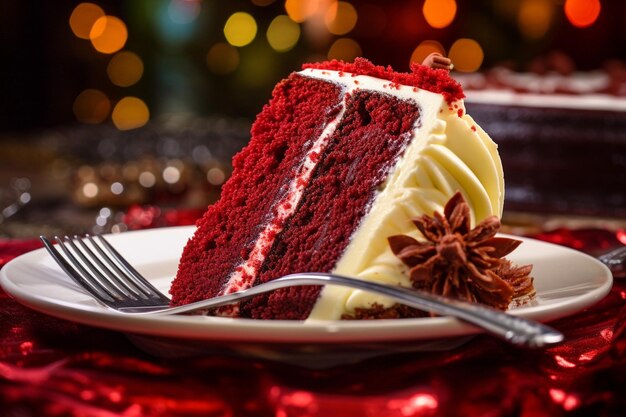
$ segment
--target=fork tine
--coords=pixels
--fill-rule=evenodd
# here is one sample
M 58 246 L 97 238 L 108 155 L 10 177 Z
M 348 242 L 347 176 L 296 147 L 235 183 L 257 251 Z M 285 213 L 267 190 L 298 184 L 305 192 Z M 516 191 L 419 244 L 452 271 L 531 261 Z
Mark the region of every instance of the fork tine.
M 40 239 L 49 253 L 57 263 L 79 286 L 83 288 L 100 301 L 106 304 L 109 304 L 115 301 L 115 296 L 109 292 L 106 288 L 93 281 L 89 274 L 85 270 L 79 271 L 81 269 L 80 265 L 66 247 L 61 242 L 59 245 L 70 261 L 67 260 L 54 246 L 45 236 L 40 236 Z M 58 237 L 54 237 L 56 241 L 59 241 Z M 76 265 L 76 268 L 71 265 Z
M 61 238 L 55 236 L 56 241 L 69 259 L 73 263 L 75 267 L 90 278 L 93 282 L 98 284 L 100 288 L 104 289 L 107 293 L 115 299 L 133 298 L 112 282 L 108 280 L 92 261 L 89 254 L 81 251 L 70 236 L 64 236 Z
M 94 235 L 100 241 L 100 246 L 92 236 L 87 235 L 87 237 L 102 256 L 106 256 L 109 260 L 114 261 L 125 271 L 125 276 L 137 287 L 143 289 L 144 293 L 152 297 L 158 298 L 163 301 L 169 303 L 169 298 L 163 294 L 157 289 L 134 268 L 113 247 L 102 235 Z M 107 254 L 104 253 L 105 250 Z
M 119 291 L 129 298 L 137 299 L 142 298 L 147 298 L 149 295 L 136 288 L 131 285 L 124 279 L 123 272 L 118 269 L 115 264 L 111 262 L 109 258 L 102 254 L 102 258 L 98 257 L 91 248 L 90 249 L 81 237 L 75 235 L 73 240 L 77 242 L 80 245 L 82 253 L 79 252 L 82 260 L 87 263 L 89 263 L 92 269 L 96 274 L 95 265 L 96 263 L 99 268 L 99 272 L 105 273 L 106 277 L 101 275 L 102 279 L 107 279 L 107 284 L 111 284 Z M 101 253 L 100 248 L 96 246 L 96 250 Z M 90 240 L 90 235 L 84 237 Z

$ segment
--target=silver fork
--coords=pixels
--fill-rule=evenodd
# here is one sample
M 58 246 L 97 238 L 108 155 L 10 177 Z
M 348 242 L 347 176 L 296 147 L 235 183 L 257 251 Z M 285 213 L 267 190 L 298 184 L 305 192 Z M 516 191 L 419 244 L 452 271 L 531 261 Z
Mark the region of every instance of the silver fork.
M 411 307 L 441 315 L 452 316 L 481 328 L 492 334 L 513 344 L 529 347 L 541 347 L 563 341 L 563 335 L 554 329 L 537 322 L 508 314 L 480 305 L 452 299 L 417 290 L 379 284 L 327 273 L 301 273 L 289 275 L 237 292 L 177 307 L 169 307 L 169 298 L 161 293 L 140 274 L 100 235 L 54 237 L 55 246 L 45 236 L 40 237 L 46 249 L 63 270 L 80 286 L 102 303 L 113 309 L 126 314 L 161 315 L 177 314 L 196 310 L 213 308 L 237 302 L 250 297 L 285 287 L 313 285 L 339 285 L 376 293 L 392 298 L 398 302 Z

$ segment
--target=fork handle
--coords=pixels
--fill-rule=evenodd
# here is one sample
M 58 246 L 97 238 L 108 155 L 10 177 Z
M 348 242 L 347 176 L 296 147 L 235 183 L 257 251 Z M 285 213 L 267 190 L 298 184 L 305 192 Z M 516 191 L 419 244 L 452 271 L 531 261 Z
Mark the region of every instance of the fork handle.
M 337 275 L 321 273 L 299 273 L 286 276 L 237 292 L 217 297 L 159 311 L 146 311 L 142 314 L 162 315 L 177 314 L 196 310 L 213 308 L 225 305 L 277 289 L 299 285 L 339 285 L 376 293 L 393 298 L 401 303 L 421 310 L 435 313 L 439 315 L 451 316 L 481 328 L 488 332 L 513 344 L 531 347 L 539 347 L 557 343 L 563 340 L 563 335 L 555 329 L 537 322 L 509 314 L 481 305 L 453 299 L 413 289 L 394 287 Z
M 610 269 L 612 274 L 614 278 L 626 278 L 626 246 L 622 246 L 598 257 L 598 259 L 606 265 Z

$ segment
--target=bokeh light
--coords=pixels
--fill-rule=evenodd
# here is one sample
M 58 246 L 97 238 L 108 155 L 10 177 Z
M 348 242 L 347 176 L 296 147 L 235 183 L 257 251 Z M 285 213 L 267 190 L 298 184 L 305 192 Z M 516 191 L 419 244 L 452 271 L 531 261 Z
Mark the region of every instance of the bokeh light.
M 461 38 L 454 42 L 450 49 L 448 57 L 451 59 L 455 70 L 462 72 L 473 72 L 479 70 L 484 58 L 484 53 L 482 48 L 478 42 L 472 39 L 466 38 Z
M 144 171 L 139 174 L 138 180 L 141 186 L 148 188 L 153 187 L 156 183 L 156 178 L 154 174 L 148 171 Z
M 238 50 L 229 44 L 220 42 L 211 47 L 207 55 L 207 65 L 210 71 L 218 75 L 223 75 L 231 73 L 235 71 L 239 65 L 240 59 Z
M 128 34 L 126 26 L 123 21 L 116 17 L 107 15 L 98 18 L 91 29 L 89 37 L 94 48 L 101 53 L 110 54 L 117 52 L 123 48 L 127 40 Z
M 532 39 L 538 39 L 544 37 L 549 29 L 552 21 L 554 9 L 554 3 L 550 0 L 523 0 L 520 5 L 518 17 L 518 25 L 521 33 L 526 37 Z
M 334 59 L 346 61 L 353 61 L 357 57 L 362 56 L 362 50 L 359 44 L 355 40 L 348 38 L 340 38 L 335 41 L 330 48 L 327 57 L 330 60 Z
M 457 11 L 457 5 L 455 0 L 425 0 L 423 7 L 423 14 L 428 24 L 434 28 L 444 28 L 450 25 L 454 19 Z
M 293 48 L 299 40 L 301 32 L 300 30 L 300 26 L 292 20 L 286 15 L 279 15 L 273 19 L 269 26 L 266 34 L 268 42 L 273 49 L 279 52 L 285 52 Z
M 74 8 L 69 20 L 70 27 L 73 33 L 78 37 L 82 39 L 89 39 L 91 30 L 94 24 L 100 17 L 104 16 L 104 12 L 102 8 L 92 3 L 81 3 Z
M 358 16 L 357 12 L 353 5 L 347 2 L 339 1 L 331 4 L 325 15 L 325 23 L 330 33 L 337 35 L 343 35 L 349 33 L 355 26 L 357 22 Z
M 162 176 L 165 182 L 169 184 L 174 184 L 178 182 L 181 178 L 181 173 L 179 168 L 175 166 L 167 166 L 163 171 Z
M 410 63 L 416 63 L 421 64 L 428 55 L 435 52 L 439 53 L 445 56 L 445 50 L 443 46 L 438 41 L 432 40 L 425 40 L 418 45 L 414 50 L 410 58 Z
M 140 127 L 144 125 L 148 122 L 150 114 L 147 105 L 140 99 L 136 97 L 124 97 L 115 106 L 112 113 L 112 120 L 115 126 L 120 130 L 128 130 Z
M 107 119 L 111 108 L 111 103 L 108 97 L 101 91 L 94 89 L 87 89 L 80 93 L 76 98 L 73 104 L 73 112 L 77 120 L 84 123 L 95 124 L 101 123 Z
M 143 75 L 144 67 L 142 60 L 137 54 L 129 51 L 122 51 L 114 55 L 107 66 L 107 73 L 112 83 L 118 86 L 125 87 L 131 86 L 139 81 Z
M 226 175 L 224 171 L 219 168 L 215 167 L 208 170 L 206 175 L 207 179 L 208 182 L 212 185 L 218 186 L 222 184 L 226 179 Z
M 319 5 L 319 0 L 285 0 L 285 10 L 290 18 L 296 22 L 301 23 L 315 15 L 318 11 Z
M 254 18 L 250 14 L 243 12 L 236 12 L 229 17 L 224 27 L 224 34 L 228 43 L 234 46 L 241 47 L 247 45 L 253 41 L 256 36 L 257 30 L 257 24 Z
M 584 28 L 592 25 L 597 19 L 601 10 L 601 5 L 599 0 L 566 0 L 564 6 L 564 12 L 571 24 L 580 28 Z
M 124 187 L 122 183 L 118 182 L 113 182 L 110 187 L 111 192 L 115 195 L 119 195 L 123 193 L 124 189 Z
M 168 6 L 168 15 L 172 22 L 184 25 L 192 22 L 199 16 L 201 9 L 201 4 L 199 0 L 171 0 Z
M 98 195 L 99 191 L 99 189 L 98 185 L 92 182 L 87 182 L 89 183 L 84 184 L 82 188 L 82 191 L 85 197 L 90 198 L 94 198 Z

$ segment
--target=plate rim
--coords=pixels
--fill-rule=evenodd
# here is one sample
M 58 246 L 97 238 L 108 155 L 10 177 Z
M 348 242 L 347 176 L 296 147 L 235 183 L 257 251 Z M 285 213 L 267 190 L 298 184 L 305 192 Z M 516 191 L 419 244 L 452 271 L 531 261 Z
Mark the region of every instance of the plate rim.
M 266 321 L 250 319 L 197 316 L 125 316 L 103 306 L 81 306 L 38 294 L 28 294 L 14 282 L 13 269 L 23 264 L 43 259 L 48 254 L 43 247 L 21 255 L 8 262 L 0 271 L 0 284 L 5 292 L 27 307 L 45 314 L 86 325 L 127 333 L 169 338 L 226 342 L 285 344 L 314 343 L 318 344 L 347 343 L 374 343 L 434 339 L 483 333 L 480 329 L 450 317 L 356 321 L 311 322 L 270 320 Z M 578 298 L 578 307 L 572 311 L 550 314 L 533 310 L 533 306 L 510 310 L 511 314 L 546 322 L 571 315 L 596 303 L 607 295 L 612 287 L 613 279 L 611 272 L 605 265 L 591 256 L 571 248 L 531 238 L 501 234 L 535 244 L 553 248 L 569 255 L 579 257 L 597 268 L 603 283 Z M 172 227 L 138 230 L 108 236 L 113 243 L 120 237 L 133 239 L 145 234 L 185 233 L 189 239 L 196 226 L 177 226 Z M 410 331 L 417 327 L 419 331 Z

